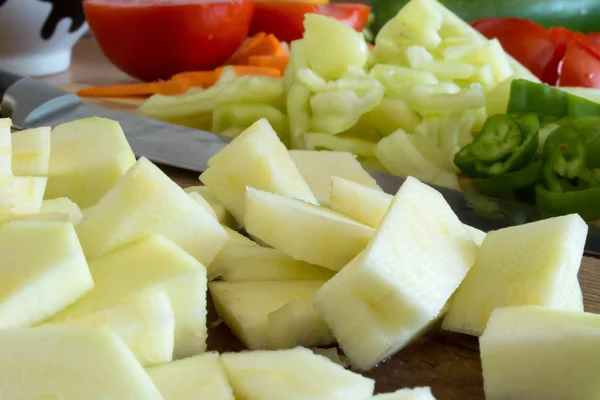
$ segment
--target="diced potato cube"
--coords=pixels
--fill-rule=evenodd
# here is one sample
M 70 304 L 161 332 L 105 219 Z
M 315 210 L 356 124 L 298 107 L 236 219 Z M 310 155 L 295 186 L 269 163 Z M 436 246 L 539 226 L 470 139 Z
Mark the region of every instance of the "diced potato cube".
M 134 356 L 119 337 L 107 327 L 59 326 L 43 326 L 45 327 L 0 330 L 0 374 L 4 382 L 0 387 L 0 399 L 62 399 L 66 400 L 87 399 L 129 399 L 162 400 L 161 395 Z
M 118 122 L 97 117 L 92 117 L 69 122 L 58 126 L 51 132 L 51 147 L 46 198 L 68 197 L 82 208 L 90 207 L 97 203 L 104 195 L 135 162 L 135 157 Z
M 345 179 L 335 177 L 332 178 L 331 197 L 331 208 L 335 211 L 339 212 L 371 227 L 377 228 L 393 200 L 393 196 L 378 190 L 349 181 Z M 482 243 L 486 233 L 470 226 L 463 225 L 471 237 L 478 246 Z
M 441 194 L 430 187 L 413 178 L 408 178 L 398 192 L 375 234 L 366 249 L 321 288 L 315 296 L 315 305 L 354 367 L 364 370 L 369 369 L 407 345 L 412 340 L 417 337 L 439 316 L 448 300 L 465 276 L 475 259 L 477 247 Z
M 67 320 L 85 316 L 92 313 L 129 303 L 140 297 L 158 290 L 165 291 L 169 297 L 175 320 L 175 341 L 174 358 L 179 358 L 204 352 L 206 348 L 206 272 L 204 266 L 175 244 L 159 236 L 150 236 L 143 240 L 91 262 L 90 269 L 96 287 L 75 303 L 54 317 L 50 322 L 63 322 Z
M 83 214 L 80 208 L 74 202 L 67 198 L 63 197 L 62 198 L 58 198 L 46 200 L 42 201 L 40 213 L 58 213 L 62 214 L 67 215 L 69 221 L 76 225 L 83 219 Z
M 245 204 L 245 191 L 247 186 L 302 200 L 314 204 L 318 204 L 309 187 L 291 158 L 288 151 L 266 119 L 261 119 L 252 125 L 223 149 L 208 161 L 209 169 L 201 175 L 200 179 L 217 199 L 222 202 L 240 223 L 244 222 Z
M 247 232 L 295 259 L 322 266 L 335 271 L 339 270 L 366 246 L 374 230 L 333 211 L 294 199 L 254 189 L 248 187 L 245 225 Z
M 226 374 L 218 353 L 212 352 L 175 361 L 165 365 L 149 368 L 146 371 L 162 395 L 164 400 L 234 400 L 232 390 L 228 382 Z
M 39 213 L 40 212 L 47 183 L 47 177 L 13 177 L 13 183 L 14 187 L 13 191 L 15 198 L 15 204 L 11 211 L 12 215 L 19 215 Z
M 307 399 L 316 400 L 367 400 L 372 396 L 374 388 L 374 381 L 352 372 L 333 362 L 304 348 L 274 351 L 259 351 L 235 353 L 226 353 L 221 356 L 231 385 L 236 398 L 251 400 L 303 400 Z
M 167 363 L 172 360 L 174 344 L 174 331 L 175 327 L 174 314 L 168 295 L 163 290 L 143 295 L 131 302 L 94 312 L 78 317 L 64 319 L 63 324 L 78 325 L 108 325 L 120 336 L 143 366 L 149 366 Z
M 596 399 L 600 390 L 600 382 L 597 378 L 600 368 L 600 316 L 595 314 L 551 309 L 533 306 L 495 308 L 480 341 L 481 357 L 483 370 L 485 398 L 491 400 L 517 399 L 538 400 L 553 400 L 566 399 L 589 400 Z
M 0 217 L 9 214 L 15 203 L 13 179 L 11 164 L 11 156 L 12 152 L 11 147 L 11 131 L 12 121 L 8 118 L 0 118 Z
M 11 138 L 12 150 L 12 162 L 11 160 L 13 174 L 17 176 L 44 176 L 48 175 L 49 167 L 51 144 L 51 127 L 41 127 L 39 128 L 29 129 L 13 133 Z
M 329 329 L 314 309 L 312 297 L 317 290 L 324 284 L 326 280 L 314 280 L 312 281 L 278 281 L 256 282 L 210 282 L 209 288 L 218 314 L 232 331 L 240 338 L 249 349 L 265 349 L 290 348 L 299 345 L 308 347 L 333 344 L 334 340 Z M 292 302 L 293 309 L 286 309 L 271 319 L 271 315 L 279 311 Z
M 0 249 L 4 262 L 0 263 L 0 290 L 2 294 L 0 302 L 0 329 L 32 326 L 43 321 L 75 301 L 93 288 L 94 284 L 85 258 L 72 224 L 61 222 L 12 221 L 0 226 Z
M 573 291 L 571 283 L 576 279 L 587 235 L 588 226 L 579 216 L 574 214 L 511 227 L 489 232 L 481 245 L 475 264 L 454 295 L 451 305 L 442 325 L 444 329 L 478 336 L 483 333 L 489 317 L 495 308 L 501 307 L 533 305 L 554 308 L 568 308 L 567 298 Z
M 276 249 L 257 246 L 238 245 L 236 246 L 226 246 L 212 263 L 210 269 L 212 271 L 219 270 L 220 279 L 227 281 L 258 281 L 281 280 L 298 280 L 329 279 L 335 274 L 331 270 L 294 259 Z
M 235 219 L 227 209 L 223 203 L 221 202 L 211 193 L 209 188 L 205 186 L 193 186 L 183 189 L 188 193 L 196 193 L 202 196 L 205 201 L 209 204 L 213 211 L 218 221 L 223 225 L 233 228 L 238 228 L 239 226 L 235 220 Z
M 191 198 L 197 203 L 201 206 L 211 215 L 217 220 L 217 216 L 215 212 L 211 206 L 200 193 L 196 192 L 187 192 L 190 197 Z M 218 222 L 221 223 L 221 221 Z
M 87 258 L 93 260 L 152 234 L 161 235 L 174 242 L 192 255 L 202 263 L 208 265 L 226 242 L 227 235 L 224 229 L 210 213 L 192 199 L 174 182 L 157 167 L 145 158 L 141 158 L 106 194 L 96 206 L 85 210 L 84 218 L 77 226 L 77 231 Z
M 346 152 L 330 151 L 321 151 L 293 150 L 289 152 L 299 169 L 320 204 L 325 206 L 329 204 L 329 201 L 332 177 L 339 177 L 362 184 L 369 187 L 380 189 L 375 180 L 364 170 L 354 154 Z

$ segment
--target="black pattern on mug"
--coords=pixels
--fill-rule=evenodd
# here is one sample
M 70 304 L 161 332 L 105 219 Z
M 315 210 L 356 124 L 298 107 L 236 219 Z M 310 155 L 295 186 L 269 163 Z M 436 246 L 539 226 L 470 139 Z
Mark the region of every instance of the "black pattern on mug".
M 7 0 L 0 0 L 0 7 L 5 4 Z
M 85 22 L 85 17 L 83 7 L 83 0 L 40 0 L 38 1 L 50 3 L 52 8 L 41 30 L 41 37 L 45 40 L 50 39 L 54 34 L 57 27 L 61 20 L 67 18 L 71 20 L 71 24 L 69 30 L 70 33 L 77 31 Z M 5 0 L 0 0 L 0 2 L 7 1 Z

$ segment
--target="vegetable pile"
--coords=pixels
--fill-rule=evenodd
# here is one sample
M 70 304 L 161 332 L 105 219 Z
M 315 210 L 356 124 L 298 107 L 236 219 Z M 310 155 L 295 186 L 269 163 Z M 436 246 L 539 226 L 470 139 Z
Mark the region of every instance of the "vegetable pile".
M 235 137 L 259 119 L 266 118 L 289 149 L 346 151 L 355 154 L 364 167 L 405 177 L 412 176 L 429 183 L 454 188 L 473 188 L 488 195 L 521 199 L 553 214 L 579 213 L 587 220 L 600 219 L 600 213 L 589 204 L 596 202 L 600 176 L 595 163 L 595 120 L 600 117 L 597 91 L 568 85 L 595 86 L 595 61 L 600 73 L 600 47 L 593 38 L 561 28 L 545 29 L 529 21 L 517 19 L 487 19 L 468 25 L 435 0 L 411 0 L 379 30 L 373 47 L 367 44 L 363 35 L 337 19 L 314 13 L 303 13 L 303 37 L 286 46 L 272 34 L 259 33 L 253 37 L 223 66 L 214 71 L 179 73 L 163 83 L 129 85 L 130 89 L 155 93 L 138 110 L 142 115 Z M 566 127 L 575 132 L 583 132 L 581 150 L 574 141 L 565 149 Z M 110 88 L 92 88 L 83 93 L 105 95 Z M 561 90 L 541 85 L 534 74 L 546 82 L 561 85 Z M 523 35 L 524 40 L 516 40 L 515 32 Z M 584 64 L 584 55 L 594 58 Z M 313 2 L 305 7 L 321 7 Z M 279 2 L 277 7 L 292 7 Z M 519 64 L 509 54 L 526 65 Z
M 531 74 L 507 55 L 496 40 L 489 41 L 434 0 L 413 0 L 377 34 L 374 49 L 370 50 L 362 35 L 334 19 L 315 14 L 307 14 L 304 21 L 305 30 L 303 38 L 290 44 L 290 60 L 282 79 L 254 76 L 236 77 L 233 73 L 224 74 L 214 87 L 180 96 L 155 95 L 146 101 L 138 110 L 142 115 L 213 131 L 234 137 L 259 118 L 266 117 L 289 148 L 343 150 L 355 153 L 366 166 L 404 176 L 411 175 L 428 182 L 458 188 L 458 181 L 452 159 L 461 146 L 471 143 L 473 133 L 479 131 L 486 118 L 486 97 L 502 82 L 518 77 L 536 80 Z
M 0 398 L 4 400 L 38 399 L 169 400 L 432 400 L 459 392 L 465 382 L 450 382 L 436 374 L 440 361 L 428 366 L 429 375 L 393 377 L 411 385 L 432 383 L 433 388 L 390 388 L 394 393 L 374 395 L 375 380 L 362 375 L 434 330 L 444 330 L 478 338 L 486 399 L 593 400 L 600 394 L 600 315 L 585 313 L 578 273 L 589 226 L 577 215 L 562 216 L 485 233 L 463 224 L 439 191 L 409 176 L 396 194 L 386 194 L 350 152 L 288 150 L 265 118 L 257 121 L 212 157 L 199 179 L 207 186 L 182 189 L 147 158 L 136 159 L 118 122 L 95 117 L 11 134 L 11 120 L 0 120 L 1 164 L 0 252 L 6 262 L 0 263 Z M 511 127 L 473 147 L 472 154 L 485 158 L 485 144 L 507 136 L 506 154 L 518 141 L 529 144 L 535 113 L 499 121 Z M 210 350 L 206 340 L 218 336 L 208 316 L 209 300 L 221 320 L 249 351 L 237 352 L 238 342 L 222 343 L 221 354 Z M 449 339 L 434 354 L 452 353 L 445 365 L 457 367 L 466 354 Z M 345 362 L 337 355 L 338 347 L 343 351 Z
M 577 213 L 587 220 L 596 220 L 600 217 L 600 147 L 600 104 L 585 99 L 552 87 L 522 80 L 513 80 L 506 114 L 498 114 L 487 119 L 482 130 L 471 144 L 462 148 L 455 156 L 454 161 L 464 174 L 474 179 L 475 188 L 486 194 L 504 197 L 514 195 L 523 200 L 536 203 L 540 209 L 551 213 L 562 214 Z

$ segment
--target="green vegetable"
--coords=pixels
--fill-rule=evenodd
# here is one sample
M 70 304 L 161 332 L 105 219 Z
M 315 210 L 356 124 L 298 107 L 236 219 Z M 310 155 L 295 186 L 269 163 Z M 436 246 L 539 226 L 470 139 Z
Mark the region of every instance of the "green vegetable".
M 496 115 L 487 119 L 481 131 L 475 138 L 472 143 L 462 148 L 454 157 L 454 163 L 463 173 L 474 178 L 486 178 L 504 174 L 522 169 L 531 162 L 537 151 L 538 141 L 539 121 L 536 114 L 531 113 L 517 116 L 511 115 Z
M 521 79 L 516 79 L 512 81 L 507 110 L 508 113 L 526 113 L 530 112 L 562 118 L 569 116 L 573 117 L 584 116 L 600 116 L 600 104 L 593 102 L 566 92 L 558 88 Z
M 286 116 L 281 111 L 274 107 L 266 104 L 256 103 L 237 103 L 233 104 L 227 104 L 219 107 L 213 112 L 211 132 L 223 134 L 223 132 L 229 133 L 230 135 L 237 131 L 241 132 L 258 120 L 262 118 L 266 118 L 275 131 L 280 135 L 280 138 L 284 143 L 288 141 L 288 122 Z M 236 130 L 229 128 L 239 128 Z
M 249 76 L 235 77 L 231 81 L 219 82 L 214 86 L 196 93 L 174 96 L 154 95 L 139 107 L 138 113 L 147 117 L 165 120 L 170 122 L 187 118 L 194 118 L 200 115 L 211 113 L 220 106 L 236 103 L 262 103 L 281 108 L 284 100 L 284 88 L 281 80 L 262 76 Z
M 560 214 L 577 213 L 585 219 L 595 219 L 600 218 L 600 169 L 589 167 L 588 160 L 592 160 L 591 165 L 597 164 L 596 159 L 600 153 L 597 146 L 587 146 L 597 140 L 597 134 L 588 129 L 574 129 L 575 123 L 562 125 L 550 134 L 545 143 L 543 151 L 541 168 L 543 184 L 536 187 L 536 201 L 539 208 L 543 210 Z
M 564 215 L 578 213 L 585 221 L 592 221 L 600 218 L 600 207 L 597 205 L 600 204 L 600 187 L 591 188 L 586 190 L 560 193 L 547 190 L 541 184 L 536 187 L 536 201 L 538 208 L 544 211 L 560 215 Z
M 539 161 L 532 163 L 520 170 L 487 178 L 474 180 L 474 186 L 482 193 L 492 196 L 501 196 L 516 191 L 534 186 L 540 180 L 540 167 L 541 163 Z
M 350 66 L 362 68 L 366 64 L 369 50 L 363 35 L 334 19 L 323 15 L 315 14 L 307 14 L 304 21 L 305 32 L 303 38 L 306 55 L 309 67 L 319 76 L 328 80 L 341 78 Z M 323 51 L 324 48 L 329 49 L 335 49 L 332 51 Z
M 495 17 L 517 17 L 529 19 L 546 27 L 557 26 L 562 26 L 572 30 L 584 32 L 593 32 L 600 31 L 600 2 L 595 0 L 462 0 L 438 0 L 461 18 L 469 23 L 482 18 Z M 409 2 L 408 0 L 370 0 L 366 3 L 371 6 L 375 19 L 370 29 L 376 34 L 386 22 L 394 17 L 401 8 Z

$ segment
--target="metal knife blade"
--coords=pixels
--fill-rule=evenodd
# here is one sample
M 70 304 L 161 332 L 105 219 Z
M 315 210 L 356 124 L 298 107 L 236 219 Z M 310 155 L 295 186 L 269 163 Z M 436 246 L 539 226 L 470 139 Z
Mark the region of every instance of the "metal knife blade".
M 97 116 L 112 119 L 119 122 L 134 152 L 138 157 L 144 156 L 154 162 L 199 172 L 206 170 L 208 159 L 227 144 L 228 138 L 208 132 L 166 123 L 133 115 L 84 104 L 74 95 L 52 86 L 44 84 L 31 78 L 23 78 L 0 71 L 0 116 L 10 116 L 14 124 L 24 128 L 43 126 L 54 127 L 62 123 L 92 116 Z M 488 231 L 526 223 L 549 217 L 550 215 L 542 213 L 534 207 L 443 187 L 431 185 L 441 193 L 462 222 L 484 231 Z M 373 171 L 369 171 L 386 193 L 395 194 L 404 181 L 404 178 Z M 590 225 L 585 249 L 586 253 L 600 256 L 600 228 Z
M 220 135 L 134 115 L 85 104 L 76 96 L 60 89 L 29 78 L 21 78 L 5 89 L 1 104 L 3 109 L 9 109 L 14 124 L 24 128 L 47 126 L 55 127 L 60 124 L 82 118 L 96 116 L 115 120 L 119 122 L 134 153 L 139 157 L 144 156 L 155 162 L 200 172 L 206 170 L 208 159 L 226 145 L 231 139 Z

